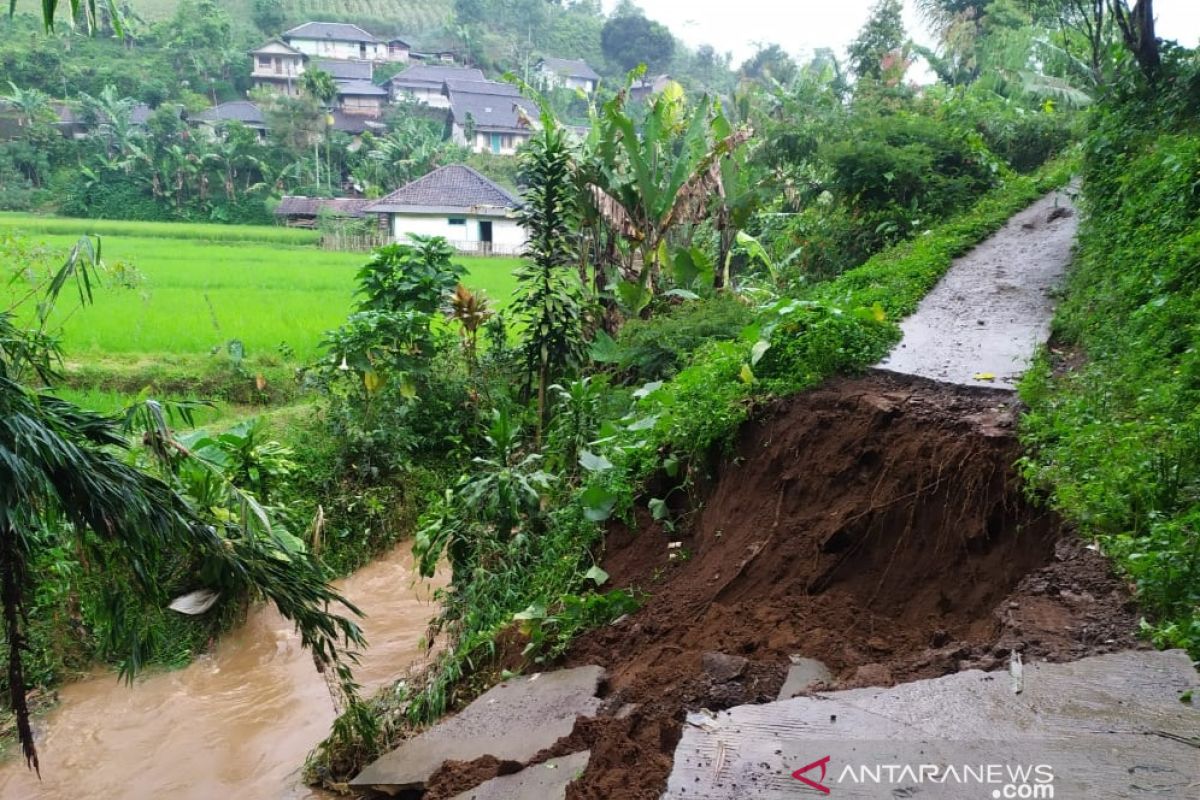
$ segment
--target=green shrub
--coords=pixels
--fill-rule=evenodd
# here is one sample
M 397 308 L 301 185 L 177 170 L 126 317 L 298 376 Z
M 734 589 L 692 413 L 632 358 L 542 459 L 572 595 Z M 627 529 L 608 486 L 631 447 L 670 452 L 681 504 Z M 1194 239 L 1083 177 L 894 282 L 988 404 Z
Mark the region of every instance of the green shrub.
M 735 340 L 753 315 L 751 308 L 734 295 L 723 294 L 716 297 L 673 305 L 647 319 L 630 319 L 621 329 L 617 338 L 619 349 L 618 367 L 636 380 L 646 381 L 670 377 L 689 361 L 693 353 L 707 341 Z

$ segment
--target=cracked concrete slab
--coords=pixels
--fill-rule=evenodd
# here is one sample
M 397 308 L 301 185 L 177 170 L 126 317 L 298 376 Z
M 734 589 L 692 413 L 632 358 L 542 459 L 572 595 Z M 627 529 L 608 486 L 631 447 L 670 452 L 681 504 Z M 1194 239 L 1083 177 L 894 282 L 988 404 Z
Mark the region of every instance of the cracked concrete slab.
M 568 785 L 586 769 L 591 753 L 586 750 L 566 756 L 549 760 L 540 764 L 529 766 L 517 773 L 492 779 L 473 789 L 454 796 L 451 800 L 564 800 Z
M 492 688 L 456 715 L 404 742 L 366 767 L 349 785 L 354 789 L 369 789 L 390 794 L 422 789 L 429 778 L 446 760 L 471 761 L 489 755 L 503 761 L 527 762 L 537 753 L 571 733 L 578 716 L 593 717 L 602 702 L 597 696 L 605 671 L 596 665 L 512 678 Z
M 948 383 L 1013 388 L 1039 346 L 1048 339 L 1054 309 L 1053 292 L 1061 283 L 1071 259 L 1078 219 L 1067 193 L 1056 190 L 1009 220 L 1007 224 L 964 256 L 958 258 L 934 289 L 923 299 L 916 312 L 901 323 L 903 339 L 877 367 L 893 372 L 915 375 Z
M 819 791 L 792 774 L 796 772 L 846 798 L 908 797 L 965 800 L 1001 797 L 1006 785 L 1029 785 L 1028 792 L 1037 791 L 1037 779 L 1013 780 L 1008 768 L 1048 767 L 1053 794 L 1012 795 L 1113 800 L 1148 795 L 1163 798 L 1195 798 L 1200 787 L 1200 710 L 1179 698 L 1200 684 L 1200 678 L 1184 652 L 1127 651 L 1063 664 L 1026 664 L 1018 687 L 1008 672 L 967 671 L 940 678 L 895 686 L 823 693 L 768 704 L 736 707 L 712 716 L 692 715 L 684 728 L 664 798 L 723 800 L 752 796 L 763 800 L 816 796 Z M 1001 781 L 977 780 L 966 769 L 997 765 Z

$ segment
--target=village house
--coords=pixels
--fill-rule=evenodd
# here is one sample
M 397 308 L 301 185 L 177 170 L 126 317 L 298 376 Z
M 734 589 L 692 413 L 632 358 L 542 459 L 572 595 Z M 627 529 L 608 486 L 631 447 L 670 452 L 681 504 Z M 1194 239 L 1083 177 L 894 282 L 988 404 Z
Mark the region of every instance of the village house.
M 656 76 L 644 78 L 633 82 L 630 92 L 631 99 L 637 101 L 646 101 L 653 98 L 663 91 L 672 80 L 668 74 L 661 74 Z
M 279 40 L 271 40 L 250 53 L 252 59 L 251 78 L 253 88 L 264 88 L 277 93 L 288 95 L 295 95 L 299 93 L 299 80 L 304 71 L 307 57 L 304 53 Z
M 261 139 L 266 136 L 267 130 L 265 119 L 260 109 L 255 103 L 245 100 L 236 100 L 220 104 L 189 115 L 189 122 L 205 127 L 213 135 L 221 128 L 233 123 L 238 123 L 255 131 Z
M 421 102 L 433 108 L 449 108 L 450 104 L 449 99 L 445 93 L 446 80 L 469 81 L 485 81 L 485 76 L 479 69 L 453 66 L 418 64 L 411 66 L 391 78 L 388 83 L 389 93 L 392 102 Z
M 574 60 L 546 57 L 539 61 L 536 69 L 543 85 L 549 88 L 564 88 L 580 90 L 590 95 L 594 93 L 601 78 L 584 60 Z
M 448 165 L 437 169 L 365 207 L 364 213 L 379 215 L 380 227 L 393 241 L 406 242 L 413 235 L 442 236 L 460 251 L 484 254 L 519 254 L 526 242 L 525 232 L 514 216 L 520 202 L 512 194 L 466 165 Z
M 446 80 L 445 92 L 450 104 L 452 140 L 477 153 L 487 152 L 498 155 L 514 155 L 520 145 L 528 141 L 533 132 L 532 124 L 538 117 L 537 105 L 524 98 L 516 87 L 510 84 L 491 81 L 472 81 Z
M 387 90 L 368 81 L 355 80 L 337 82 L 337 109 L 348 115 L 376 118 L 381 117 L 387 101 L 388 94 Z
M 385 41 L 353 24 L 328 22 L 308 22 L 287 31 L 280 37 L 288 46 L 307 56 L 340 60 L 367 60 L 381 62 L 392 61 L 407 62 L 409 50 L 402 40 Z

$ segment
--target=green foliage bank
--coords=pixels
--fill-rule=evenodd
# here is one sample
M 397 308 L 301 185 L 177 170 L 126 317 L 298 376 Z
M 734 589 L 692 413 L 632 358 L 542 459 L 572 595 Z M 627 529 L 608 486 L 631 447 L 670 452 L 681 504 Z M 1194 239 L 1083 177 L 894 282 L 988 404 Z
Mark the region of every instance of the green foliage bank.
M 1145 625 L 1157 646 L 1187 648 L 1194 657 L 1200 656 L 1200 224 L 1200 62 L 1195 53 L 1167 53 L 1160 77 L 1152 84 L 1139 77 L 1116 85 L 1093 114 L 1084 157 L 1084 212 L 1077 261 L 1056 321 L 1057 339 L 1083 359 L 1083 364 L 1063 373 L 1048 358 L 1024 380 L 1023 394 L 1031 409 L 1024 421 L 1024 441 L 1033 452 L 1024 465 L 1028 481 L 1049 492 L 1053 504 L 1110 554 L 1133 582 L 1150 621 Z

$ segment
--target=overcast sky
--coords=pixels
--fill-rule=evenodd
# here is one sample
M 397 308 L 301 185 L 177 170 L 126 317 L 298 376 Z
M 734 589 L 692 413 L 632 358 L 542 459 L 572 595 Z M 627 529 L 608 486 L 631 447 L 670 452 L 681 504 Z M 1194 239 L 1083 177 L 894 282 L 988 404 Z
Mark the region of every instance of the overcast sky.
M 755 51 L 757 43 L 777 43 L 794 56 L 803 57 L 817 47 L 832 47 L 841 52 L 863 25 L 875 0 L 705 0 L 636 0 L 649 17 L 667 24 L 674 34 L 692 46 L 711 43 L 718 52 L 732 51 L 735 67 Z M 1159 37 L 1177 40 L 1188 46 L 1200 44 L 1200 0 L 1154 0 Z M 911 37 L 927 44 L 931 43 L 914 10 L 912 0 L 905 0 L 905 20 Z M 605 10 L 612 10 L 617 0 L 605 0 Z

